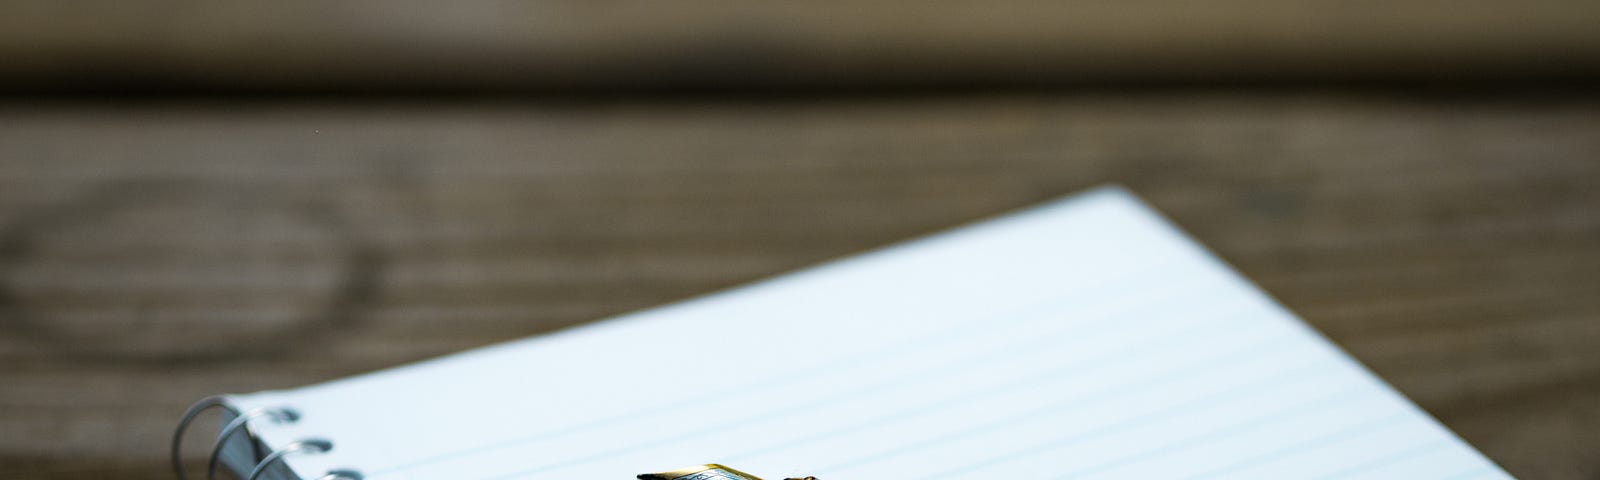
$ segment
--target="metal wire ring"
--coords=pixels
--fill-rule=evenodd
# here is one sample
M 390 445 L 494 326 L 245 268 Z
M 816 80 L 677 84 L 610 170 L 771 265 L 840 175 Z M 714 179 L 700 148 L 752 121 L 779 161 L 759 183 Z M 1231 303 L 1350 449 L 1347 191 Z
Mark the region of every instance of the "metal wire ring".
M 317 454 L 324 453 L 333 449 L 333 442 L 323 439 L 313 438 L 291 442 L 264 457 L 248 475 L 246 480 L 257 480 L 273 463 L 290 454 L 298 453 Z
M 190 425 L 198 415 L 206 410 L 214 407 L 226 409 L 237 415 L 241 413 L 237 408 L 228 403 L 225 396 L 211 396 L 200 400 L 187 409 L 175 430 L 170 447 L 171 462 L 178 480 L 187 480 L 181 457 L 181 446 L 184 435 Z
M 207 467 L 207 480 L 215 480 L 222 450 L 226 446 L 229 439 L 241 428 L 248 428 L 248 422 L 254 419 L 262 417 L 268 417 L 276 423 L 291 423 L 298 420 L 301 416 L 297 412 L 286 407 L 278 408 L 258 408 L 243 412 L 227 424 L 220 430 L 211 450 Z

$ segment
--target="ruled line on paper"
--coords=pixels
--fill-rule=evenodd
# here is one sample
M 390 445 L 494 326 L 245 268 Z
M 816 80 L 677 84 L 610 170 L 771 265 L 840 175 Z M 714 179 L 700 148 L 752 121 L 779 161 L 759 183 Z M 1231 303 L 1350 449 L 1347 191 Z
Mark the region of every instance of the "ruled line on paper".
M 837 437 L 849 432 L 882 425 L 918 416 L 946 407 L 957 405 L 984 397 L 1006 392 L 1015 388 L 1027 386 L 1048 380 L 1059 380 L 1058 375 L 1063 372 L 1053 372 L 1057 375 L 1031 378 L 1027 381 L 977 390 L 967 395 L 949 398 L 920 407 L 902 411 L 896 414 L 880 417 L 875 420 L 805 437 L 801 439 L 728 455 L 730 462 L 760 455 L 765 455 L 801 444 L 825 440 Z M 1188 338 L 1196 333 L 1208 329 L 1192 329 L 1177 332 L 1172 338 Z M 1160 380 L 1135 384 L 1144 387 L 1160 386 Z M 1169 376 L 1177 376 L 1193 373 L 1197 369 L 1185 369 Z M 1083 362 L 1079 361 L 1070 366 L 1100 366 L 1092 362 Z M 1124 355 L 1137 352 L 1127 351 L 1119 351 L 1105 356 Z M 817 471 L 827 471 L 841 466 L 837 465 L 821 467 Z M 1016 420 L 1025 420 L 1027 415 L 1017 416 Z M 1165 345 L 1150 346 L 1146 345 L 1147 349 L 1160 347 Z M 975 431 L 962 431 L 963 435 L 977 432 Z M 989 423 L 990 428 L 998 425 Z M 1171 380 L 1164 376 L 1161 380 Z M 1113 393 L 1118 390 L 1106 390 Z M 1244 353 L 1255 353 L 1253 350 Z M 1051 409 L 1059 407 L 1051 405 Z
M 1060 402 L 1010 417 L 1003 421 L 994 422 L 961 430 L 875 454 L 821 467 L 816 471 L 827 473 L 836 473 L 894 457 L 907 455 L 940 444 L 1001 428 L 1069 407 L 1081 406 L 1085 404 L 1084 400 L 1107 400 L 1117 398 L 1117 394 L 1123 394 L 1150 388 L 1157 388 L 1177 378 L 1214 368 L 1220 365 L 1245 357 L 1267 353 L 1266 347 L 1281 346 L 1273 337 L 1229 353 L 1216 361 L 1186 364 L 1184 368 L 1161 375 L 1156 378 L 1134 383 L 1131 388 L 1105 390 L 1084 398 L 1075 398 L 1071 401 Z M 1282 378 L 1270 377 L 1265 382 L 1279 382 Z
M 1448 443 L 1443 439 L 1434 439 L 1423 444 L 1391 453 L 1385 456 L 1372 460 L 1320 477 L 1319 480 L 1331 480 L 1346 477 L 1380 468 L 1405 460 L 1410 459 L 1420 454 L 1446 447 Z
M 1260 416 L 1216 430 L 1148 450 L 1139 452 L 1086 468 L 1080 469 L 1054 478 L 1060 480 L 1080 477 L 1084 475 L 1138 463 L 1143 460 L 1199 445 L 1203 442 L 1214 440 L 1246 431 L 1255 428 L 1291 419 L 1299 415 L 1314 413 L 1321 409 L 1364 393 L 1365 389 L 1358 387 L 1347 389 L 1309 401 L 1295 404 L 1270 414 Z M 1270 388 L 1283 385 L 1270 382 L 1261 382 L 1258 386 Z M 1170 413 L 1179 415 L 1186 413 L 1186 409 L 1175 409 Z M 1149 420 L 1146 416 L 1134 420 L 1139 424 Z M 1317 365 L 1331 370 L 1332 365 L 1321 363 Z M 1319 379 L 1309 375 L 1301 380 Z M 1184 406 L 1190 408 L 1204 405 L 1198 404 Z
M 824 407 L 830 403 L 866 397 L 879 390 L 905 385 L 913 380 L 927 380 L 936 381 L 951 373 L 953 369 L 972 369 L 983 365 L 963 359 L 951 359 L 926 369 L 924 378 L 903 378 L 898 381 L 881 383 L 868 390 L 845 390 L 798 408 L 769 412 L 758 417 L 747 417 L 685 432 L 673 432 L 674 435 L 692 438 L 747 425 L 753 422 L 798 413 L 802 410 Z M 1148 344 L 1136 344 L 1129 348 L 1104 353 L 1090 359 L 1072 362 L 1052 370 L 1067 370 L 1071 367 L 1106 367 L 1115 365 L 1107 361 L 1126 357 L 1146 349 L 1169 348 L 1184 340 L 1193 340 L 1198 333 L 1229 333 L 1216 327 L 1227 325 L 1219 321 L 1203 322 L 1185 329 L 1163 332 L 1153 337 L 1166 343 Z M 590 455 L 539 466 L 500 476 L 489 477 L 481 480 L 503 480 L 598 461 L 661 444 L 660 440 L 650 439 L 622 447 L 594 453 Z M 1106 331 L 1084 330 L 1081 324 L 1068 328 L 1061 328 L 1061 334 L 1074 334 L 1072 339 L 1082 344 L 1094 340 L 1093 334 Z M 1032 348 L 1062 348 L 1071 346 L 1058 343 L 1060 338 L 1042 337 L 1033 342 Z M 1031 350 L 1002 347 L 986 353 L 1004 353 L 1013 355 Z M 1138 322 L 1113 324 L 1101 321 L 1101 325 L 1126 329 L 1140 327 Z M 979 394 L 991 394 L 996 391 L 982 389 Z M 1215 315 L 1226 321 L 1229 313 Z M 1142 316 L 1137 318 L 1148 321 L 1154 316 Z
M 1488 466 L 1479 466 L 1462 472 L 1450 474 L 1443 477 L 1439 480 L 1469 480 L 1491 476 L 1498 476 L 1501 472 L 1496 468 Z
M 1110 302 L 1149 301 L 1152 290 L 1142 290 L 1127 283 L 1147 283 L 1154 272 L 1163 272 L 1162 280 L 1195 280 L 1194 274 L 1209 275 L 1204 266 L 1194 266 L 1199 272 L 1173 268 L 1180 265 L 1177 257 L 1154 260 L 1147 269 L 1140 269 L 1096 286 L 1062 294 L 1061 298 L 1054 298 L 1003 314 L 974 317 L 947 330 L 930 333 L 900 344 L 892 349 L 867 350 L 847 358 L 838 358 L 791 373 L 774 374 L 752 384 L 743 384 L 679 400 L 587 422 L 574 426 L 526 435 L 490 445 L 481 445 L 371 470 L 365 477 L 372 478 L 401 473 L 406 470 L 498 450 L 508 450 L 524 443 L 538 442 L 635 419 L 665 414 L 716 400 L 750 394 L 759 390 L 777 389 L 807 379 L 823 376 L 840 367 L 877 360 L 917 349 L 930 349 L 930 341 L 970 341 L 972 334 L 993 334 L 1031 324 L 1005 317 L 1018 317 L 1034 321 L 1060 317 L 1061 311 L 1052 309 L 1088 298 L 1107 303 L 1106 293 L 1119 293 L 1110 297 Z M 1011 322 L 985 322 L 996 318 L 1005 318 Z
M 1400 420 L 1412 415 L 1410 411 L 1403 411 L 1374 420 L 1361 423 L 1304 441 L 1287 447 L 1244 459 L 1236 463 L 1187 477 L 1193 479 L 1215 477 L 1223 474 L 1253 467 L 1275 461 L 1294 454 L 1313 450 L 1331 444 L 1369 434 L 1389 428 L 1395 428 L 1401 426 Z

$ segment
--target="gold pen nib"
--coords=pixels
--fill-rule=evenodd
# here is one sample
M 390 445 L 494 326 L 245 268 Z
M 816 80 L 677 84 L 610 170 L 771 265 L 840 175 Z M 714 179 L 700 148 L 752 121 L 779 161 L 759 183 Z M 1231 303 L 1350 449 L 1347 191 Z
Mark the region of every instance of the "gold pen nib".
M 636 477 L 640 480 L 762 480 L 758 477 L 718 464 L 707 464 L 666 472 L 641 474 Z M 816 480 L 815 476 L 802 478 L 790 478 L 784 480 Z

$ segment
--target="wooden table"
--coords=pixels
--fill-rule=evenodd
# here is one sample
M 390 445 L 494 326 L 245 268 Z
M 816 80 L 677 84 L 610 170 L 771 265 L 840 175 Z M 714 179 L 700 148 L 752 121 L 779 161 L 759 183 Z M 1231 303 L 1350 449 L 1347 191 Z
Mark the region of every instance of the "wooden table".
M 1586 96 L 1478 98 L 1324 92 L 1200 92 L 876 98 L 525 100 L 333 103 L 327 101 L 0 105 L 0 478 L 165 479 L 166 439 L 181 409 L 203 395 L 298 386 L 549 331 L 734 285 L 1112 182 L 1132 188 L 1512 473 L 1527 478 L 1600 478 L 1600 101 Z

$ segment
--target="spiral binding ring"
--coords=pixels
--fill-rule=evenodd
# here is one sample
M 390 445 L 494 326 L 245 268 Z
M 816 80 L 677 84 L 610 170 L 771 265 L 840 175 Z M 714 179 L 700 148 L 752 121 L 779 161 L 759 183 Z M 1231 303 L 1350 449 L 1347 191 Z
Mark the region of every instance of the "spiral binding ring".
M 250 436 L 252 449 L 259 448 L 254 435 L 249 428 L 249 422 L 254 419 L 266 417 L 277 423 L 290 423 L 300 419 L 299 413 L 289 408 L 257 408 L 242 412 L 227 401 L 225 396 L 210 396 L 197 402 L 186 410 L 175 430 L 171 444 L 171 462 L 178 480 L 187 480 L 181 457 L 181 449 L 183 437 L 194 420 L 202 413 L 211 408 L 220 408 L 232 413 L 236 416 L 221 429 L 208 459 L 207 480 L 213 480 L 220 461 L 220 454 L 226 443 L 236 432 L 242 429 Z M 257 480 L 272 464 L 293 453 L 319 454 L 332 450 L 333 442 L 323 439 L 313 438 L 292 442 L 262 457 L 257 449 L 259 460 L 246 479 Z M 352 469 L 335 469 L 314 480 L 364 480 L 364 474 Z
M 246 480 L 257 480 L 275 462 L 288 455 L 296 453 L 315 454 L 325 453 L 333 448 L 333 443 L 329 440 L 312 438 L 291 442 L 283 447 L 269 454 L 261 460 L 246 478 Z
M 181 456 L 181 446 L 184 435 L 190 425 L 200 413 L 213 407 L 226 409 L 237 415 L 242 414 L 237 409 L 227 402 L 224 396 L 211 396 L 198 401 L 185 412 L 176 429 L 171 444 L 171 461 L 178 480 L 187 480 L 186 473 L 183 467 Z
M 214 443 L 208 461 L 206 480 L 215 480 L 221 454 L 228 441 L 238 429 L 245 428 L 248 433 L 248 422 L 256 418 L 267 417 L 276 423 L 291 423 L 299 419 L 299 415 L 296 411 L 286 408 L 257 408 L 241 413 L 221 429 Z

